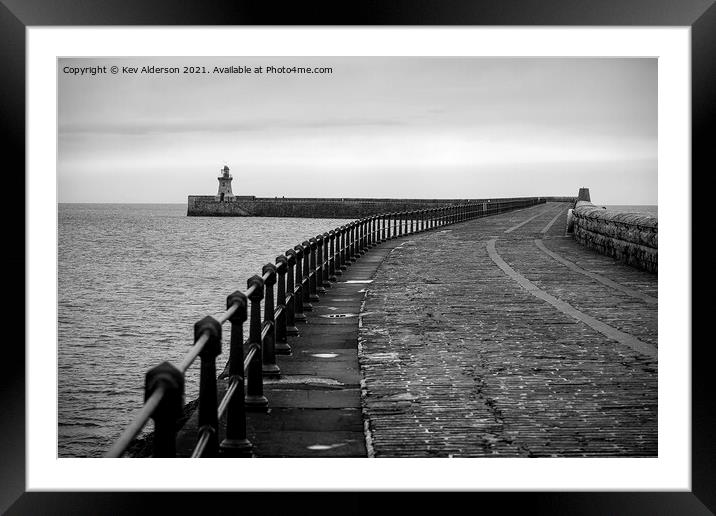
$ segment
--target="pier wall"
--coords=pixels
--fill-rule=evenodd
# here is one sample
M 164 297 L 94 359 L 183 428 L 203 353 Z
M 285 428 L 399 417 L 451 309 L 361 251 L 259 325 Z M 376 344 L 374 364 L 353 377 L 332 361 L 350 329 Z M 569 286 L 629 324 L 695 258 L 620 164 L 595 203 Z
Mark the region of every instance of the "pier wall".
M 587 201 L 578 201 L 572 213 L 573 228 L 576 241 L 600 253 L 649 272 L 658 273 L 658 219 L 644 214 L 610 212 L 594 205 Z
M 287 217 L 306 218 L 358 218 L 385 213 L 420 210 L 458 204 L 472 203 L 485 204 L 485 213 L 498 213 L 489 208 L 490 203 L 534 199 L 538 202 L 545 202 L 547 198 L 533 198 L 468 199 L 406 199 L 374 198 L 264 198 L 249 196 L 243 196 L 221 202 L 217 201 L 214 196 L 188 196 L 187 216 Z

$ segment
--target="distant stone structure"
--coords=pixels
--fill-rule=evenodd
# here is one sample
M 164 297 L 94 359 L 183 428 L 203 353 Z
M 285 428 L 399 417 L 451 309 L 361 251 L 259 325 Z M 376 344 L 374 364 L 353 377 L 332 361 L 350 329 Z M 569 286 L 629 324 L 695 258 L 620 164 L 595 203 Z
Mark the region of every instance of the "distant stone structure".
M 591 202 L 589 188 L 585 188 L 583 187 L 579 189 L 577 200 L 578 201 L 582 201 Z
M 576 241 L 589 248 L 622 262 L 652 273 L 658 273 L 658 218 L 643 214 L 611 212 L 593 205 L 590 201 L 589 188 L 580 188 L 578 199 L 573 210 L 569 210 L 567 231 L 573 233 Z
M 232 192 L 231 182 L 233 178 L 230 174 L 230 169 L 226 165 L 221 169 L 222 175 L 217 178 L 219 182 L 219 186 L 217 194 L 215 197 L 215 200 L 221 202 L 225 202 L 233 200 L 235 196 Z
M 497 201 L 504 203 L 511 201 L 518 203 L 527 199 L 536 199 L 538 203 L 563 200 L 573 202 L 575 197 L 530 197 L 491 199 L 406 199 L 384 198 L 331 198 L 259 197 L 247 195 L 234 195 L 232 189 L 232 178 L 229 167 L 225 165 L 221 170 L 221 174 L 218 178 L 219 186 L 217 195 L 188 195 L 187 216 L 250 217 L 340 218 L 360 218 L 385 213 L 438 208 L 463 203 L 471 203 L 482 204 L 484 213 L 488 214 L 499 213 L 499 208 L 490 208 L 490 203 Z

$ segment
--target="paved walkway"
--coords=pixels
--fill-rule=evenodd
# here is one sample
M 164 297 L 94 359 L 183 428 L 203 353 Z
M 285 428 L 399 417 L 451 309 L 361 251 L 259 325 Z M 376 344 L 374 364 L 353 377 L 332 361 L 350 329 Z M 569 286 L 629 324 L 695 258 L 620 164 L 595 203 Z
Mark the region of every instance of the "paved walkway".
M 657 456 L 657 276 L 618 263 L 584 248 L 564 236 L 567 203 L 550 203 L 526 209 L 449 226 L 445 230 L 406 237 L 384 260 L 369 287 L 359 330 L 360 361 L 363 375 L 363 406 L 368 423 L 369 454 L 381 457 L 482 456 Z
M 567 203 L 550 203 L 388 241 L 366 252 L 313 306 L 299 337 L 288 337 L 294 354 L 277 357 L 282 376 L 277 380 L 265 380 L 265 393 L 271 406 L 268 413 L 249 413 L 246 432 L 258 457 L 657 456 L 657 278 L 583 248 L 564 235 Z M 194 411 L 178 437 L 178 456 L 188 456 L 196 441 L 197 415 Z M 227 382 L 219 382 L 221 397 Z
M 247 437 L 252 442 L 254 457 L 364 457 L 368 456 L 361 400 L 361 378 L 358 357 L 358 336 L 359 316 L 366 292 L 380 264 L 393 248 L 402 244 L 404 239 L 394 239 L 381 244 L 371 249 L 348 268 L 317 302 L 312 302 L 313 310 L 307 313 L 307 322 L 298 326 L 300 336 L 287 338 L 292 350 L 291 356 L 279 355 L 277 361 L 281 374 L 279 379 L 264 379 L 264 393 L 269 401 L 268 413 L 247 413 Z M 195 445 L 198 428 L 198 412 L 194 409 L 177 437 L 177 456 L 189 457 Z M 219 399 L 223 398 L 227 385 L 227 379 L 219 380 Z M 149 445 L 143 445 L 134 455 L 145 456 L 151 453 Z M 225 436 L 225 420 L 221 420 L 219 436 Z

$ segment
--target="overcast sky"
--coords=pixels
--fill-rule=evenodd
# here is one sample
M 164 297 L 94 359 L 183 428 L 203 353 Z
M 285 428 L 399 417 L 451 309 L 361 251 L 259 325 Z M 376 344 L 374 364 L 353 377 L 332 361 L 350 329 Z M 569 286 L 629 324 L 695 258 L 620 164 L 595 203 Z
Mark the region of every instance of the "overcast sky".
M 238 58 L 59 59 L 58 202 L 185 202 L 188 194 L 215 195 L 219 170 L 225 163 L 232 169 L 234 194 L 263 196 L 467 198 L 554 195 L 576 195 L 579 187 L 589 187 L 595 204 L 657 204 L 657 59 L 447 58 Z M 82 76 L 63 73 L 64 66 L 108 66 L 206 66 L 264 66 L 264 74 L 113 74 Z M 265 66 L 331 66 L 332 74 L 293 75 L 265 73 Z

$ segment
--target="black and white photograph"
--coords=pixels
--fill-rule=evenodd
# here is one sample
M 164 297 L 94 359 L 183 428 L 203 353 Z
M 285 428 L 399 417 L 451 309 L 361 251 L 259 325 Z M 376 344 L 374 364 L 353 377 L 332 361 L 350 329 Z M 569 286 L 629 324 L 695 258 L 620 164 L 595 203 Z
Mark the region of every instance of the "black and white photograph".
M 280 56 L 146 57 L 62 57 L 57 59 L 57 454 L 58 458 L 566 458 L 659 458 L 658 59 L 651 57 Z

